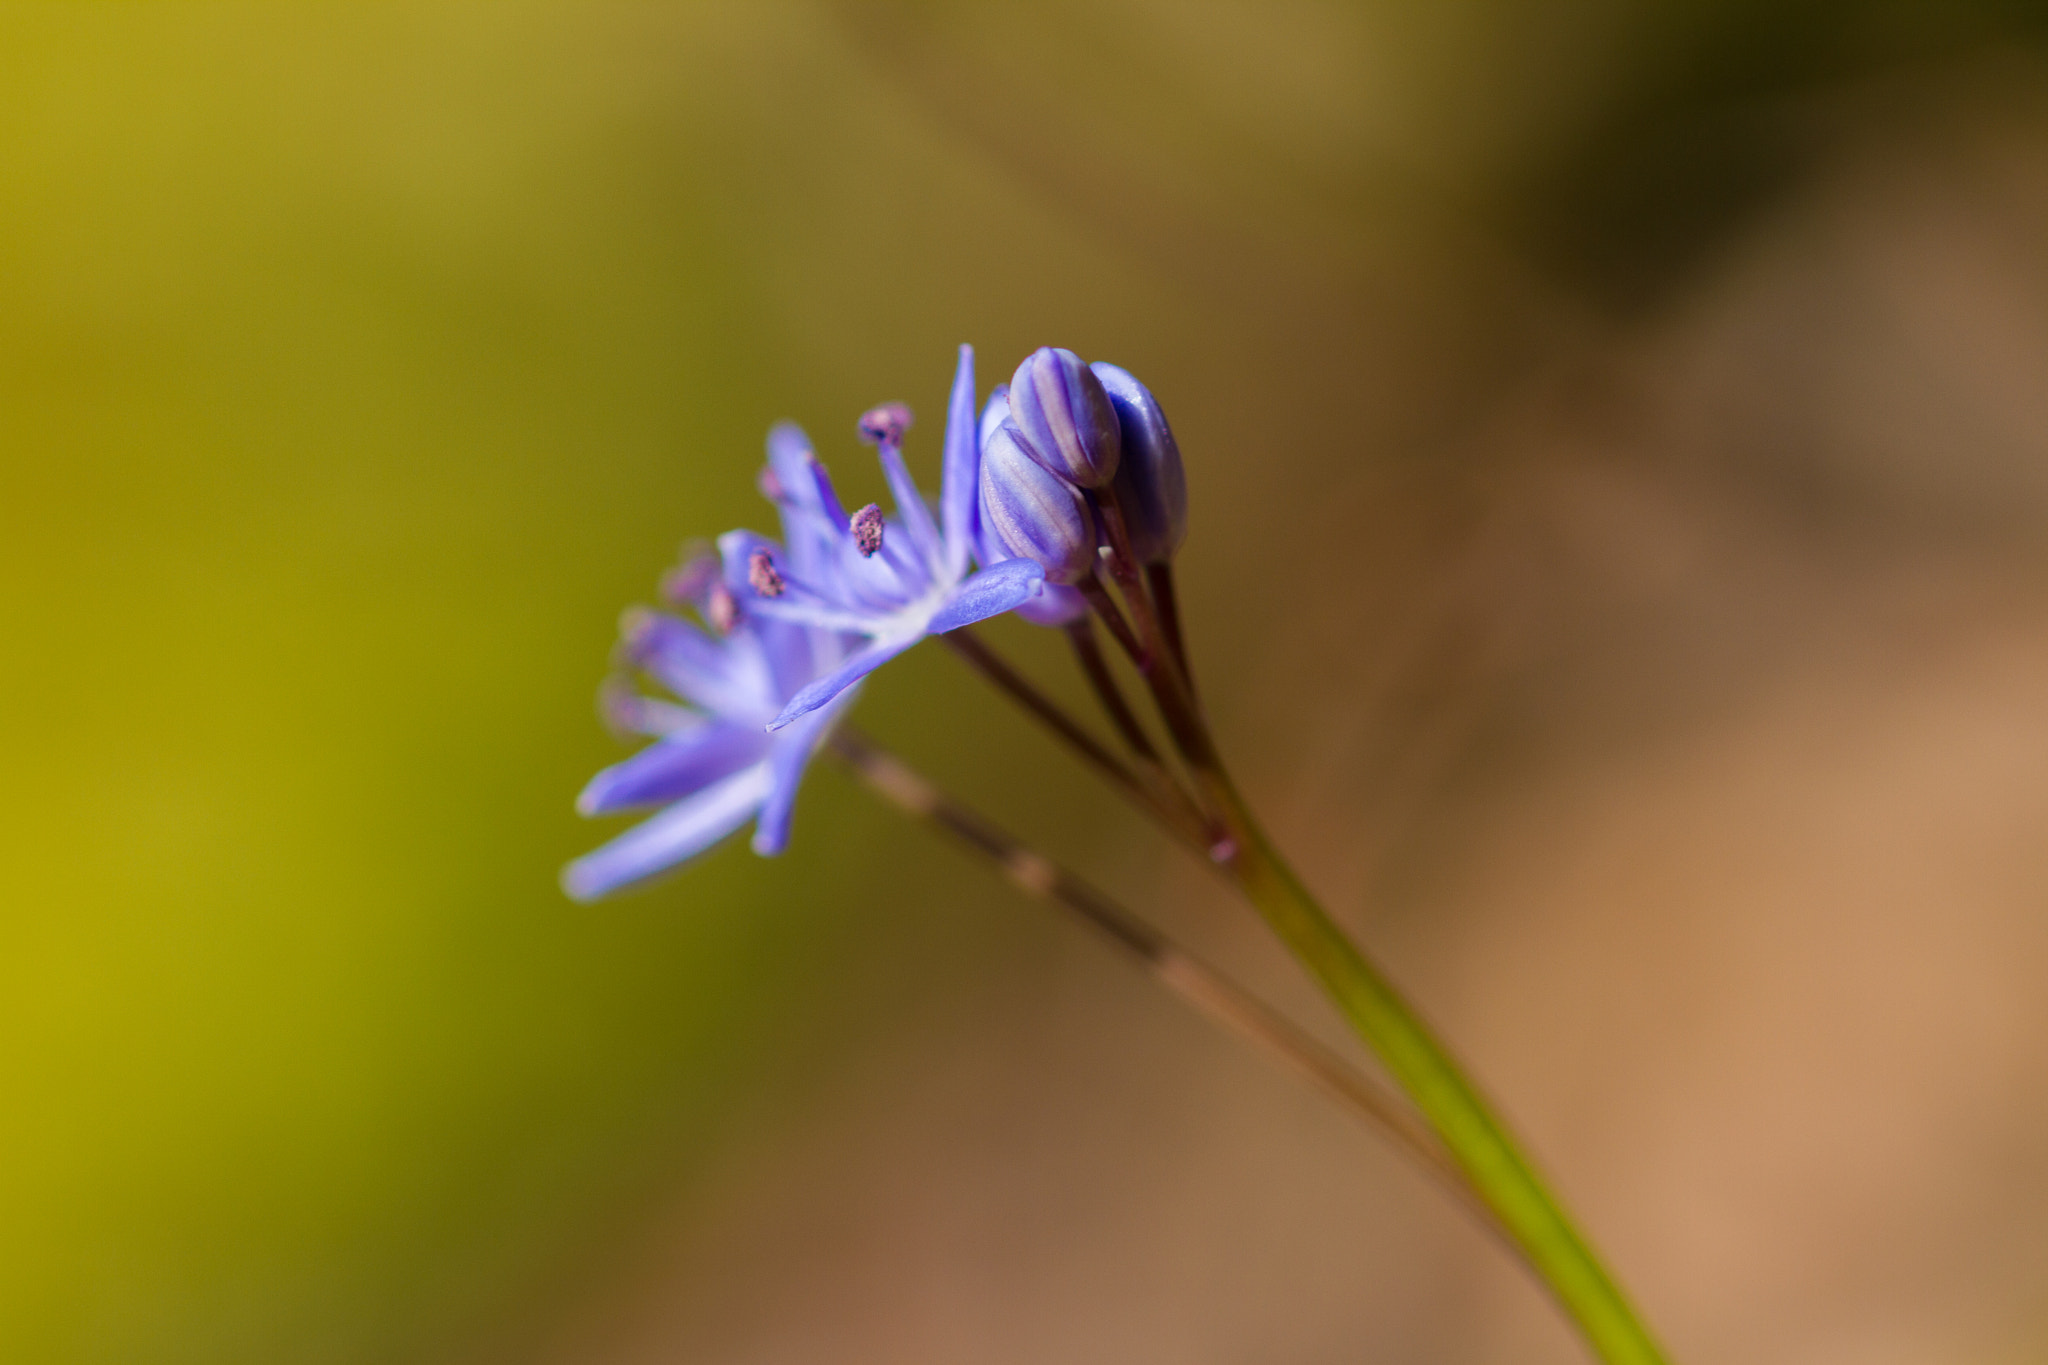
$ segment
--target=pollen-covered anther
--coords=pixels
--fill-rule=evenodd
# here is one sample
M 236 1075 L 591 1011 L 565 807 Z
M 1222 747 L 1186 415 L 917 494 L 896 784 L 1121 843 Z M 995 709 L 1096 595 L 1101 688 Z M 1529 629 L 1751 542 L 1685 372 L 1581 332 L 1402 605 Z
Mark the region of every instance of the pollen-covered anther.
M 899 445 L 913 421 L 911 410 L 903 403 L 887 403 L 869 410 L 859 418 L 858 431 L 862 443 L 872 445 Z
M 748 582 L 755 592 L 764 597 L 773 598 L 781 597 L 786 592 L 786 586 L 768 551 L 759 548 L 750 555 L 748 565 Z
M 721 635 L 730 634 L 738 622 L 740 611 L 736 598 L 723 582 L 717 582 L 710 589 L 705 602 L 704 612 L 707 622 Z
M 856 547 L 862 557 L 871 557 L 882 547 L 884 532 L 884 518 L 877 504 L 870 503 L 853 514 L 848 525 Z
M 675 604 L 696 604 L 717 583 L 720 567 L 716 557 L 707 553 L 686 552 L 683 562 L 666 573 L 661 580 L 660 592 L 664 600 Z

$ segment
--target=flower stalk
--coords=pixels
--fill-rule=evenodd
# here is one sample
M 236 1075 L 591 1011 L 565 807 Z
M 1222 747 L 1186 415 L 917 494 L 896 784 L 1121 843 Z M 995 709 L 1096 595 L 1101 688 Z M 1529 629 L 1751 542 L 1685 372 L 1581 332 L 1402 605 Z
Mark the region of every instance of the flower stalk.
M 1200 773 L 1204 787 L 1224 810 L 1237 849 L 1228 866 L 1249 901 L 1314 977 L 1430 1124 L 1475 1192 L 1525 1261 L 1607 1365 L 1664 1365 L 1665 1355 L 1620 1288 L 1463 1067 L 1382 972 L 1329 917 L 1273 849 L 1219 765 Z
M 841 723 L 826 740 L 826 748 L 874 793 L 911 817 L 931 825 L 993 864 L 1013 885 L 1072 914 L 1189 1006 L 1318 1086 L 1389 1137 L 1411 1162 L 1470 1205 L 1472 1193 L 1436 1136 L 1409 1105 L 1288 1019 L 1088 882 L 1021 843 L 985 817 L 959 802 L 850 725 Z M 1487 1223 L 1483 1207 L 1472 1210 Z
M 655 813 L 563 870 L 564 889 L 586 901 L 649 880 L 691 860 L 752 821 L 754 851 L 770 856 L 785 847 L 803 771 L 817 751 L 830 750 L 877 792 L 991 859 L 1019 886 L 1077 914 L 1189 1003 L 1330 1090 L 1457 1190 L 1533 1271 L 1606 1365 L 1663 1365 L 1664 1353 L 1481 1090 L 1389 979 L 1326 913 L 1273 847 L 1229 776 L 1197 699 L 1170 564 L 1187 531 L 1187 490 L 1178 445 L 1156 398 L 1127 371 L 1053 347 L 1033 352 L 977 414 L 972 350 L 961 347 L 944 425 L 942 486 L 935 510 L 911 479 L 901 450 L 912 416 L 901 404 L 881 404 L 859 419 L 859 439 L 875 448 L 896 514 L 869 503 L 849 516 L 806 435 L 788 423 L 772 428 L 760 486 L 781 519 L 782 540 L 734 529 L 665 579 L 665 597 L 697 618 L 635 610 L 624 619 L 618 664 L 668 695 L 647 696 L 622 680 L 603 691 L 607 720 L 654 742 L 591 779 L 577 805 L 588 816 L 653 807 Z M 840 722 L 870 673 L 931 635 L 942 640 L 1243 894 L 1321 987 L 1406 1098 L 1397 1098 L 1123 907 L 949 798 Z M 1121 757 L 967 628 L 1011 611 L 1037 626 L 1062 626 L 1126 753 Z M 1171 745 L 1160 746 L 1118 686 L 1087 619 L 1093 613 L 1135 665 Z

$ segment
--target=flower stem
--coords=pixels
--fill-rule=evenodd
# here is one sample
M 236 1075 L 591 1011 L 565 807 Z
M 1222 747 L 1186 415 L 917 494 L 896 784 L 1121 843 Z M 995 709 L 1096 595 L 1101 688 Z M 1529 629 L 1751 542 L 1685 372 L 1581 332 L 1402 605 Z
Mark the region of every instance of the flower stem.
M 1487 1215 L 1433 1133 L 1410 1106 L 1284 1016 L 1175 943 L 1162 932 L 1074 874 L 1033 851 L 982 816 L 957 801 L 849 725 L 839 725 L 826 744 L 873 792 L 909 815 L 937 827 L 996 865 L 1013 884 L 1072 913 L 1192 1008 L 1317 1085 L 1391 1138 L 1421 1169 L 1467 1201 L 1483 1222 Z
M 1201 850 L 1214 842 L 1210 823 L 1157 761 L 1145 765 L 1142 776 L 1130 768 L 969 628 L 962 627 L 937 637 L 980 674 L 1058 736 L 1082 758 L 1143 809 L 1157 818 L 1171 833 Z
M 1193 696 L 1195 689 L 1192 671 L 1186 651 L 1178 606 L 1178 596 L 1170 562 L 1162 561 L 1146 565 L 1144 569 L 1145 582 L 1154 605 L 1165 641 Z
M 1667 1358 L 1584 1236 L 1579 1232 L 1507 1128 L 1446 1047 L 1383 974 L 1326 914 L 1275 852 L 1219 765 L 1200 770 L 1202 783 L 1225 814 L 1238 847 L 1229 866 L 1247 896 L 1278 936 L 1311 973 L 1430 1123 L 1475 1192 L 1549 1292 L 1573 1320 L 1598 1359 L 1610 1365 L 1662 1365 Z
M 1110 670 L 1094 634 L 1090 620 L 1085 615 L 1064 627 L 1085 676 L 1115 727 L 1135 754 L 1156 764 L 1160 761 L 1158 752 L 1127 703 Z
M 1662 1350 L 1503 1122 L 1446 1047 L 1383 974 L 1328 916 L 1275 851 L 1230 781 L 1175 651 L 1162 647 L 1166 633 L 1141 595 L 1130 603 L 1147 638 L 1140 643 L 1098 580 L 1080 584 L 1091 605 L 1133 658 L 1153 695 L 1168 733 L 1195 779 L 1201 807 L 1221 824 L 1205 835 L 1208 859 L 1227 873 L 1338 1007 L 1355 1033 L 1369 1045 L 1448 1150 L 1470 1195 L 1483 1204 L 1493 1225 L 1577 1326 L 1596 1357 L 1607 1365 L 1665 1365 Z M 1161 814 L 1156 797 L 1145 804 Z M 1143 788 L 1126 788 L 1144 801 Z

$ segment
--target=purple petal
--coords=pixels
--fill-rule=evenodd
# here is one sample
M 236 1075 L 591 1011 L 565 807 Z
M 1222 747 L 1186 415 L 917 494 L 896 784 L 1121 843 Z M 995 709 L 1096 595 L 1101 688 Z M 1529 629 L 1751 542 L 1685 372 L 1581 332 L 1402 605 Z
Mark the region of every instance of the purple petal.
M 1023 437 L 1023 446 L 1049 469 L 1082 488 L 1095 489 L 1110 483 L 1118 463 L 1121 432 L 1118 419 L 1100 380 L 1072 350 L 1045 346 L 1026 358 L 1012 377 L 1009 392 L 1011 419 Z
M 1020 558 L 1008 560 L 977 573 L 958 586 L 931 620 L 927 628 L 931 634 L 940 634 L 1008 611 L 1039 595 L 1044 579 L 1044 569 L 1034 561 Z
M 935 570 L 941 566 L 944 558 L 938 530 L 932 519 L 930 510 L 903 461 L 899 447 L 891 443 L 882 443 L 877 452 L 896 507 L 898 521 L 907 533 L 920 559 Z
M 770 777 L 766 763 L 744 769 L 666 809 L 564 868 L 561 881 L 566 894 L 579 901 L 589 901 L 667 870 L 699 854 L 734 831 L 759 809 L 769 789 Z
M 577 798 L 576 809 L 587 817 L 635 807 L 672 802 L 692 794 L 760 760 L 769 746 L 765 736 L 752 726 L 715 723 L 661 741 L 595 775 Z
M 880 630 L 887 619 L 887 612 L 869 612 L 856 607 L 844 607 L 822 602 L 809 595 L 787 595 L 780 598 L 754 598 L 747 603 L 747 610 L 753 618 L 793 624 L 822 630 L 871 635 Z
M 767 451 L 770 467 L 775 474 L 785 496 L 801 501 L 807 497 L 808 468 L 814 461 L 813 446 L 804 430 L 794 422 L 782 421 L 771 427 L 767 440 Z
M 799 692 L 767 726 L 770 731 L 779 730 L 824 705 L 852 685 L 917 642 L 922 636 L 913 636 L 907 639 L 888 640 L 871 644 L 848 659 L 832 672 L 813 682 Z
M 761 709 L 761 694 L 769 681 L 755 651 L 739 633 L 716 641 L 685 620 L 639 608 L 627 613 L 621 623 L 625 652 L 638 665 L 674 693 L 714 713 L 729 714 Z
M 1187 494 L 1182 459 L 1168 421 L 1152 393 L 1125 370 L 1105 362 L 1095 362 L 1090 368 L 1101 382 L 1120 423 L 1120 457 L 1113 483 L 1123 510 L 1133 553 L 1145 564 L 1168 561 L 1185 538 L 1187 523 Z
M 1025 602 L 1016 608 L 1018 616 L 1032 624 L 1044 627 L 1062 626 L 1086 616 L 1089 610 L 1086 600 L 1078 590 L 1068 585 L 1046 583 L 1041 595 Z
M 832 702 L 803 717 L 773 737 L 773 748 L 768 761 L 771 783 L 757 820 L 751 848 L 762 857 L 779 854 L 787 844 L 795 799 L 806 769 L 824 735 L 854 694 L 844 691 Z
M 777 699 L 787 696 L 819 670 L 818 642 L 812 629 L 787 621 L 768 619 L 757 612 L 750 629 L 760 642 L 762 653 Z
M 801 575 L 812 576 L 830 555 L 830 546 L 838 526 L 833 514 L 837 504 L 806 434 L 793 422 L 780 422 L 770 429 L 767 444 L 768 460 L 792 567 Z
M 962 344 L 949 404 L 945 434 L 940 498 L 947 578 L 955 579 L 965 573 L 973 539 L 978 491 L 979 443 L 974 403 L 975 380 L 973 347 Z
M 980 485 L 980 517 L 989 546 L 1006 552 L 1005 557 L 1029 558 L 1041 564 L 1052 582 L 1071 583 L 1094 574 L 1097 565 L 1096 526 L 1085 496 L 1077 486 L 1046 467 L 1026 449 L 1014 425 L 1006 423 L 997 428 L 984 447 Z

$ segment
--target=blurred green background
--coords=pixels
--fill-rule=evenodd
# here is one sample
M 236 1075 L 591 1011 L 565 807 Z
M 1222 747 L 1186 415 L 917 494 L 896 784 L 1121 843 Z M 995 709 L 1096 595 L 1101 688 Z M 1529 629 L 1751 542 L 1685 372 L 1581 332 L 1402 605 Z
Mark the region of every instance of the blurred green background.
M 2020 302 L 2016 336 L 2039 336 L 2039 15 L 1995 4 L 1061 3 L 8 4 L 0 12 L 0 821 L 0 1357 L 27 1362 L 1058 1358 L 983 1286 L 984 1328 L 852 1336 L 783 1272 L 833 1257 L 834 1223 L 805 1224 L 736 1271 L 760 1313 L 693 1336 L 694 1309 L 630 1350 L 603 1331 L 620 1284 L 662 1284 L 649 1229 L 695 1223 L 731 1152 L 776 1132 L 834 1131 L 815 1098 L 997 1009 L 1030 1021 L 1095 952 L 827 772 L 806 793 L 791 854 L 769 863 L 731 846 L 659 889 L 588 908 L 561 899 L 556 868 L 606 834 L 569 811 L 580 781 L 620 753 L 592 712 L 619 609 L 647 597 L 681 539 L 765 520 L 751 478 L 769 421 L 802 420 L 847 483 L 880 489 L 850 431 L 865 405 L 900 397 L 926 416 L 911 453 L 928 478 L 953 345 L 977 344 L 986 385 L 1039 343 L 1125 363 L 1161 393 L 1190 452 L 1197 522 L 1184 580 L 1220 723 L 1347 914 L 1392 936 L 1454 1026 L 1463 1018 L 1428 935 L 1492 922 L 1429 907 L 1491 799 L 1558 757 L 1682 731 L 1780 660 L 1728 622 L 1799 640 L 1839 599 L 1789 594 L 1746 537 L 1711 601 L 1686 597 L 1685 551 L 1530 588 L 1553 540 L 1498 532 L 1499 491 L 1557 451 L 1514 415 L 1534 389 L 1633 452 L 1655 445 L 1614 388 L 1671 349 L 1732 252 L 1842 166 L 1923 146 L 1925 198 L 1995 183 L 2024 278 L 1969 297 Z M 1916 546 L 2005 547 L 1974 582 L 2035 583 L 2043 423 L 2027 407 L 2010 457 L 1846 458 L 1797 421 L 1639 460 L 1684 505 L 1756 507 L 1811 583 L 1864 582 Z M 1453 1287 L 1398 1333 L 1298 1310 L 1286 1287 L 1344 1302 L 1355 1248 L 1283 1250 L 1242 1335 L 1098 1337 L 1102 1359 L 1387 1359 L 1571 1358 L 1539 1305 L 1477 1339 L 1459 1303 L 1527 1292 L 1422 1191 L 1348 1205 L 1359 1222 L 1428 1226 Z M 914 758 L 1140 899 L 1164 877 L 1128 821 L 950 666 L 921 652 L 872 687 L 865 720 Z M 1622 1191 L 1593 1204 L 1625 1270 L 1692 1357 L 1766 1359 L 1647 1230 L 1691 1225 Z M 1362 1141 L 1160 1004 L 1143 1025 L 1227 1069 L 1206 1103 L 1295 1106 L 1342 1162 Z M 1575 1111 L 1482 1042 L 1481 1059 L 1581 1189 L 1601 1179 Z M 1944 315 L 1914 337 L 2031 403 L 2029 356 Z M 1988 1339 L 2048 1341 L 2047 1279 L 2016 1271 Z M 1280 994 L 1293 980 L 1219 910 L 1180 923 Z M 1226 1266 L 1148 1289 L 1147 1323 L 1245 1286 Z M 1374 669 L 1477 601 L 1516 629 L 1438 637 L 1392 682 Z M 1161 1148 L 1102 1137 L 1108 1080 L 1074 1133 L 1156 1171 Z M 2020 152 L 1972 181 L 1968 130 L 1987 123 Z M 786 1350 L 751 1349 L 748 1322 L 822 1323 Z M 1354 745 L 1364 731 L 1441 734 L 1441 753 Z M 1240 1211 L 1160 1238 L 1243 1242 Z M 1894 1351 L 1803 1358 L 1939 1359 L 1965 1332 Z M 1564 997 L 1603 976 L 1590 960 L 1551 964 Z M 1021 627 L 1003 638 L 1051 676 L 1059 658 Z M 1629 1188 L 1697 1188 L 1696 1173 L 1666 1164 Z M 986 1155 L 961 1188 L 991 1189 L 1012 1165 Z M 1624 510 L 1647 544 L 1694 544 Z M 1099 990 L 1150 998 L 1105 966 Z M 1279 1218 L 1246 1248 L 1291 1245 Z

